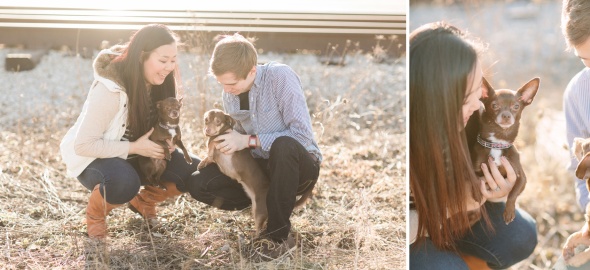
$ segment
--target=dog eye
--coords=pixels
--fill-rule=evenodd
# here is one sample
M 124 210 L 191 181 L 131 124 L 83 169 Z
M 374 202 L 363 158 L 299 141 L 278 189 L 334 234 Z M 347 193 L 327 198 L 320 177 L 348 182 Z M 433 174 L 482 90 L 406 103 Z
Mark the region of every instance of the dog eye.
M 499 109 L 499 105 L 495 103 L 492 103 L 492 109 L 495 110 Z
M 520 105 L 518 104 L 514 104 L 513 106 L 513 110 L 518 110 L 520 107 Z

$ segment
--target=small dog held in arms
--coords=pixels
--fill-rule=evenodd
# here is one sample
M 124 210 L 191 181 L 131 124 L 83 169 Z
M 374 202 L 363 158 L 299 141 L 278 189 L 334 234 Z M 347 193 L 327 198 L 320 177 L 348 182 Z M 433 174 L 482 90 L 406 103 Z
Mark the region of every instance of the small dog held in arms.
M 516 91 L 508 89 L 502 89 L 494 90 L 488 82 L 483 78 L 484 94 L 481 100 L 484 106 L 479 110 L 479 132 L 477 136 L 477 142 L 471 148 L 471 153 L 472 163 L 478 176 L 484 176 L 480 165 L 492 158 L 495 162 L 503 176 L 506 177 L 506 172 L 500 161 L 501 156 L 506 157 L 516 173 L 517 178 L 513 187 L 507 197 L 506 208 L 503 214 L 504 221 L 507 224 L 513 221 L 515 217 L 515 206 L 517 197 L 521 194 L 525 187 L 526 183 L 526 177 L 520 162 L 519 153 L 513 144 L 516 138 L 519 129 L 521 114 L 524 108 L 531 104 L 539 88 L 540 82 L 540 78 L 534 78 L 525 84 Z
M 218 109 L 208 110 L 204 115 L 204 120 L 205 126 L 203 130 L 208 139 L 207 145 L 208 149 L 207 155 L 198 165 L 198 171 L 212 163 L 216 163 L 222 173 L 239 182 L 243 187 L 246 193 L 252 201 L 252 214 L 254 218 L 257 236 L 263 231 L 268 215 L 266 201 L 267 194 L 269 189 L 270 182 L 267 176 L 259 166 L 250 152 L 250 149 L 243 149 L 230 154 L 224 154 L 215 147 L 219 142 L 214 141 L 215 138 L 233 128 L 235 121 L 232 117 Z M 295 204 L 295 208 L 304 204 L 307 198 L 311 195 L 311 191 L 308 191 L 299 198 Z
M 156 103 L 156 107 L 158 112 L 158 120 L 149 139 L 163 147 L 165 152 L 165 160 L 140 156 L 138 158 L 139 167 L 149 185 L 160 186 L 160 178 L 167 166 L 166 160 L 170 162 L 171 156 L 167 140 L 171 140 L 173 145 L 177 146 L 183 151 L 185 160 L 188 164 L 192 164 L 192 160 L 181 140 L 181 133 L 179 125 L 180 113 L 180 109 L 182 106 L 182 99 L 179 100 L 173 97 L 169 97 Z

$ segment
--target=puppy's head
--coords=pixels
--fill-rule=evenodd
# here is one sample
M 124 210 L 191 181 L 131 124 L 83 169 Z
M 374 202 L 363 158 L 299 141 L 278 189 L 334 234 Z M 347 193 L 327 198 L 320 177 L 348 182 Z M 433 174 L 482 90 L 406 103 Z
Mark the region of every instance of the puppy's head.
M 580 179 L 585 179 L 590 177 L 590 138 L 574 138 L 573 145 L 573 152 L 575 156 L 578 161 L 578 163 L 575 174 Z
M 203 130 L 204 134 L 209 137 L 216 136 L 222 134 L 229 129 L 233 128 L 234 124 L 235 124 L 235 120 L 227 114 L 222 111 L 218 109 L 213 109 L 208 111 L 204 115 L 204 120 L 205 126 Z
M 178 119 L 180 115 L 180 109 L 182 106 L 182 98 L 179 100 L 173 97 L 168 97 L 167 99 L 161 100 L 156 103 L 156 106 L 158 110 L 158 114 L 162 122 L 167 122 Z
M 506 129 L 511 127 L 520 120 L 522 110 L 527 106 L 531 104 L 538 90 L 540 83 L 540 78 L 535 78 L 528 82 L 516 91 L 508 89 L 502 89 L 494 90 L 484 77 L 483 81 L 484 93 L 481 100 L 485 108 L 482 112 L 482 119 L 484 123 L 494 123 L 503 129 Z

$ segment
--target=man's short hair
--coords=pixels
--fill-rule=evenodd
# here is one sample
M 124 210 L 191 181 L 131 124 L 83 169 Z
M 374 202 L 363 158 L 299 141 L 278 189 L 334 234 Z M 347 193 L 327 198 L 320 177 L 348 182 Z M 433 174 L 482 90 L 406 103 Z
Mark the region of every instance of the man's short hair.
M 590 1 L 586 0 L 564 0 L 562 9 L 561 24 L 562 32 L 565 38 L 567 47 L 570 49 L 575 46 L 583 44 L 590 36 Z
M 209 73 L 215 76 L 219 76 L 230 72 L 235 74 L 237 79 L 244 79 L 247 77 L 248 73 L 257 63 L 257 53 L 255 47 L 248 39 L 237 33 L 233 35 L 223 35 L 221 39 L 216 43 L 210 63 Z

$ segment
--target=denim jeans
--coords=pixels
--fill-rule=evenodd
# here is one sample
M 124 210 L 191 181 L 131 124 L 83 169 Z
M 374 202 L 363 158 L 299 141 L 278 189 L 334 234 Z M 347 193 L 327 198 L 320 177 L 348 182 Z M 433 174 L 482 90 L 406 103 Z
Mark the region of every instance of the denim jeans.
M 498 203 L 486 202 L 484 205 L 487 209 L 490 220 L 495 231 L 490 233 L 487 229 L 483 219 L 472 226 L 472 231 L 462 238 L 457 241 L 457 247 L 460 252 L 474 256 L 485 260 L 490 268 L 495 269 L 502 269 L 507 268 L 525 259 L 532 254 L 537 244 L 537 238 L 536 223 L 532 217 L 527 213 L 517 208 L 516 217 L 510 224 L 506 225 L 502 215 L 505 208 L 505 203 Z M 410 245 L 410 269 L 468 269 L 466 264 L 457 253 L 449 251 L 444 251 L 438 250 L 428 238 L 420 246 Z
M 320 166 L 302 145 L 294 139 L 286 136 L 277 138 L 271 146 L 269 159 L 256 159 L 259 166 L 270 179 L 270 185 L 267 197 L 268 219 L 266 233 L 272 240 L 279 241 L 287 239 L 291 228 L 290 218 L 297 196 L 314 187 L 319 175 Z M 241 210 L 251 205 L 251 201 L 240 184 L 236 181 L 222 174 L 216 164 L 210 164 L 200 171 L 193 174 L 187 185 L 188 190 L 192 197 L 197 200 L 224 210 Z
M 137 158 L 126 160 L 119 158 L 100 158 L 93 161 L 78 177 L 81 184 L 85 186 L 88 190 L 92 190 L 97 184 L 100 184 L 100 192 L 107 202 L 111 204 L 121 204 L 129 202 L 132 198 L 136 196 L 144 178 L 139 171 L 137 163 Z M 197 166 L 200 161 L 196 156 L 189 154 L 194 162 L 190 166 L 184 159 L 183 152 L 177 149 L 171 153 L 171 160 L 167 163 L 167 167 L 161 177 L 163 181 L 176 183 L 178 191 L 186 192 L 185 183 L 192 173 L 195 171 Z

